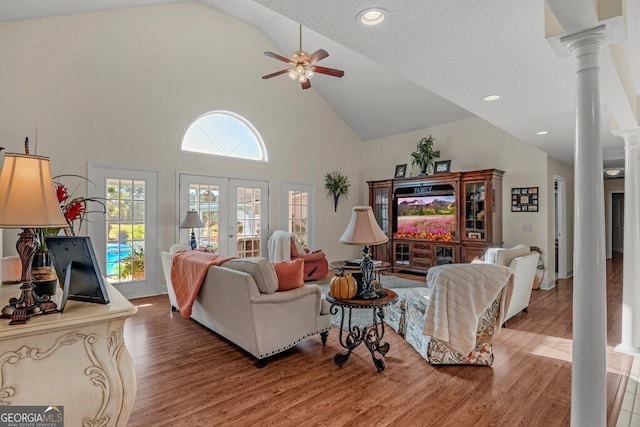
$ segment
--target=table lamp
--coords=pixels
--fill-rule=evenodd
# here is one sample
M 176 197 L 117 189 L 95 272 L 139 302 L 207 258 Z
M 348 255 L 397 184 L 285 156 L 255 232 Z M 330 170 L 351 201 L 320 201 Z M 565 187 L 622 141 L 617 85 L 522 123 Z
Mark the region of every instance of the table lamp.
M 192 250 L 196 249 L 197 243 L 194 228 L 202 228 L 205 226 L 202 222 L 197 211 L 191 210 L 186 215 L 184 220 L 180 226 L 180 228 L 191 228 L 191 234 L 190 245 Z
M 339 242 L 351 245 L 363 245 L 363 251 L 362 252 L 363 256 L 360 265 L 362 273 L 362 281 L 363 285 L 360 297 L 364 299 L 374 299 L 378 297 L 373 288 L 374 264 L 370 256 L 369 245 L 377 245 L 388 241 L 388 237 L 379 226 L 377 222 L 370 206 L 358 206 L 353 207 L 351 219 Z
M 67 228 L 67 223 L 61 211 L 56 194 L 50 170 L 49 159 L 41 156 L 29 155 L 27 138 L 25 142 L 25 154 L 6 153 L 3 167 L 0 173 L 0 228 L 21 228 L 22 232 L 16 244 L 16 248 L 22 265 L 21 281 L 21 295 L 18 299 L 11 298 L 8 305 L 3 308 L 1 317 L 11 317 L 10 325 L 27 323 L 31 314 L 55 312 L 57 307 L 48 294 L 40 297 L 33 293 L 33 286 L 31 272 L 31 264 L 40 244 L 34 228 Z

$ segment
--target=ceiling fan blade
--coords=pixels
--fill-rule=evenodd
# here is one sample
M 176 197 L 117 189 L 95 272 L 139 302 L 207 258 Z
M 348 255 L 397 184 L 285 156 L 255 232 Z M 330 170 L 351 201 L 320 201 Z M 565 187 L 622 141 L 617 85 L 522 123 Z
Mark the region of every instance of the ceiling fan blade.
M 264 76 L 262 76 L 262 79 L 268 79 L 285 73 L 288 72 L 288 69 L 284 69 Z
M 313 68 L 316 73 L 324 74 L 336 77 L 340 77 L 344 76 L 344 71 L 336 69 L 318 66 L 314 66 Z
M 301 83 L 302 89 L 307 89 L 311 87 L 310 80 L 308 79 L 302 82 Z
M 319 61 L 329 56 L 328 52 L 322 49 L 320 49 L 310 55 L 309 59 L 309 63 L 313 65 L 314 64 Z
M 265 51 L 264 54 L 265 55 L 278 60 L 288 63 L 292 63 L 291 60 L 273 52 Z

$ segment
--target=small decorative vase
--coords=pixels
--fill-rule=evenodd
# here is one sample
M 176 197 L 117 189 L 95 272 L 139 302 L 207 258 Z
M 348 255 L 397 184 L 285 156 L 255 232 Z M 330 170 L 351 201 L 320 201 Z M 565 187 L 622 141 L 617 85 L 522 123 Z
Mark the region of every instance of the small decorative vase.
M 58 278 L 48 252 L 40 252 L 39 250 L 36 254 L 32 263 L 32 279 L 35 294 L 39 296 L 48 295 L 55 295 L 57 287 Z

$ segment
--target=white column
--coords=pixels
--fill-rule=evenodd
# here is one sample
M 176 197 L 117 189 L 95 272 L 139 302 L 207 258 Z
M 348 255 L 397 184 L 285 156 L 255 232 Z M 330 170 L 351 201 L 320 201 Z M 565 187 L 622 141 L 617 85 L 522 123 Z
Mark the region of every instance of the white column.
M 600 107 L 598 58 L 601 44 L 605 41 L 602 27 L 565 37 L 561 41 L 570 52 L 574 61 L 576 84 L 576 116 L 575 167 L 575 198 L 573 306 L 573 338 L 571 408 L 571 427 L 606 426 L 606 292 L 604 194 L 602 170 L 603 161 L 602 144 L 599 138 L 600 128 Z
M 621 342 L 616 348 L 617 351 L 633 354 L 640 355 L 640 264 L 638 260 L 640 256 L 640 212 L 639 205 L 638 148 L 640 137 L 640 128 L 630 130 L 615 133 L 625 139 L 625 192 L 624 215 L 624 245 L 622 319 Z

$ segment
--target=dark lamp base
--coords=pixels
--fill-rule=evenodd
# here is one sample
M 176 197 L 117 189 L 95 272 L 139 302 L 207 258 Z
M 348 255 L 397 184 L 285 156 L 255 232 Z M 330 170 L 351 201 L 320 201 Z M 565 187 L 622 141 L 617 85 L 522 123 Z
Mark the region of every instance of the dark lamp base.
M 47 314 L 57 312 L 57 305 L 52 301 L 50 295 L 45 295 L 41 297 L 32 292 L 34 288 L 31 283 L 23 283 L 20 288 L 21 292 L 20 298 L 11 298 L 8 305 L 3 308 L 0 317 L 5 318 L 11 318 L 10 325 L 26 324 L 30 319 L 30 315 L 37 314 Z

